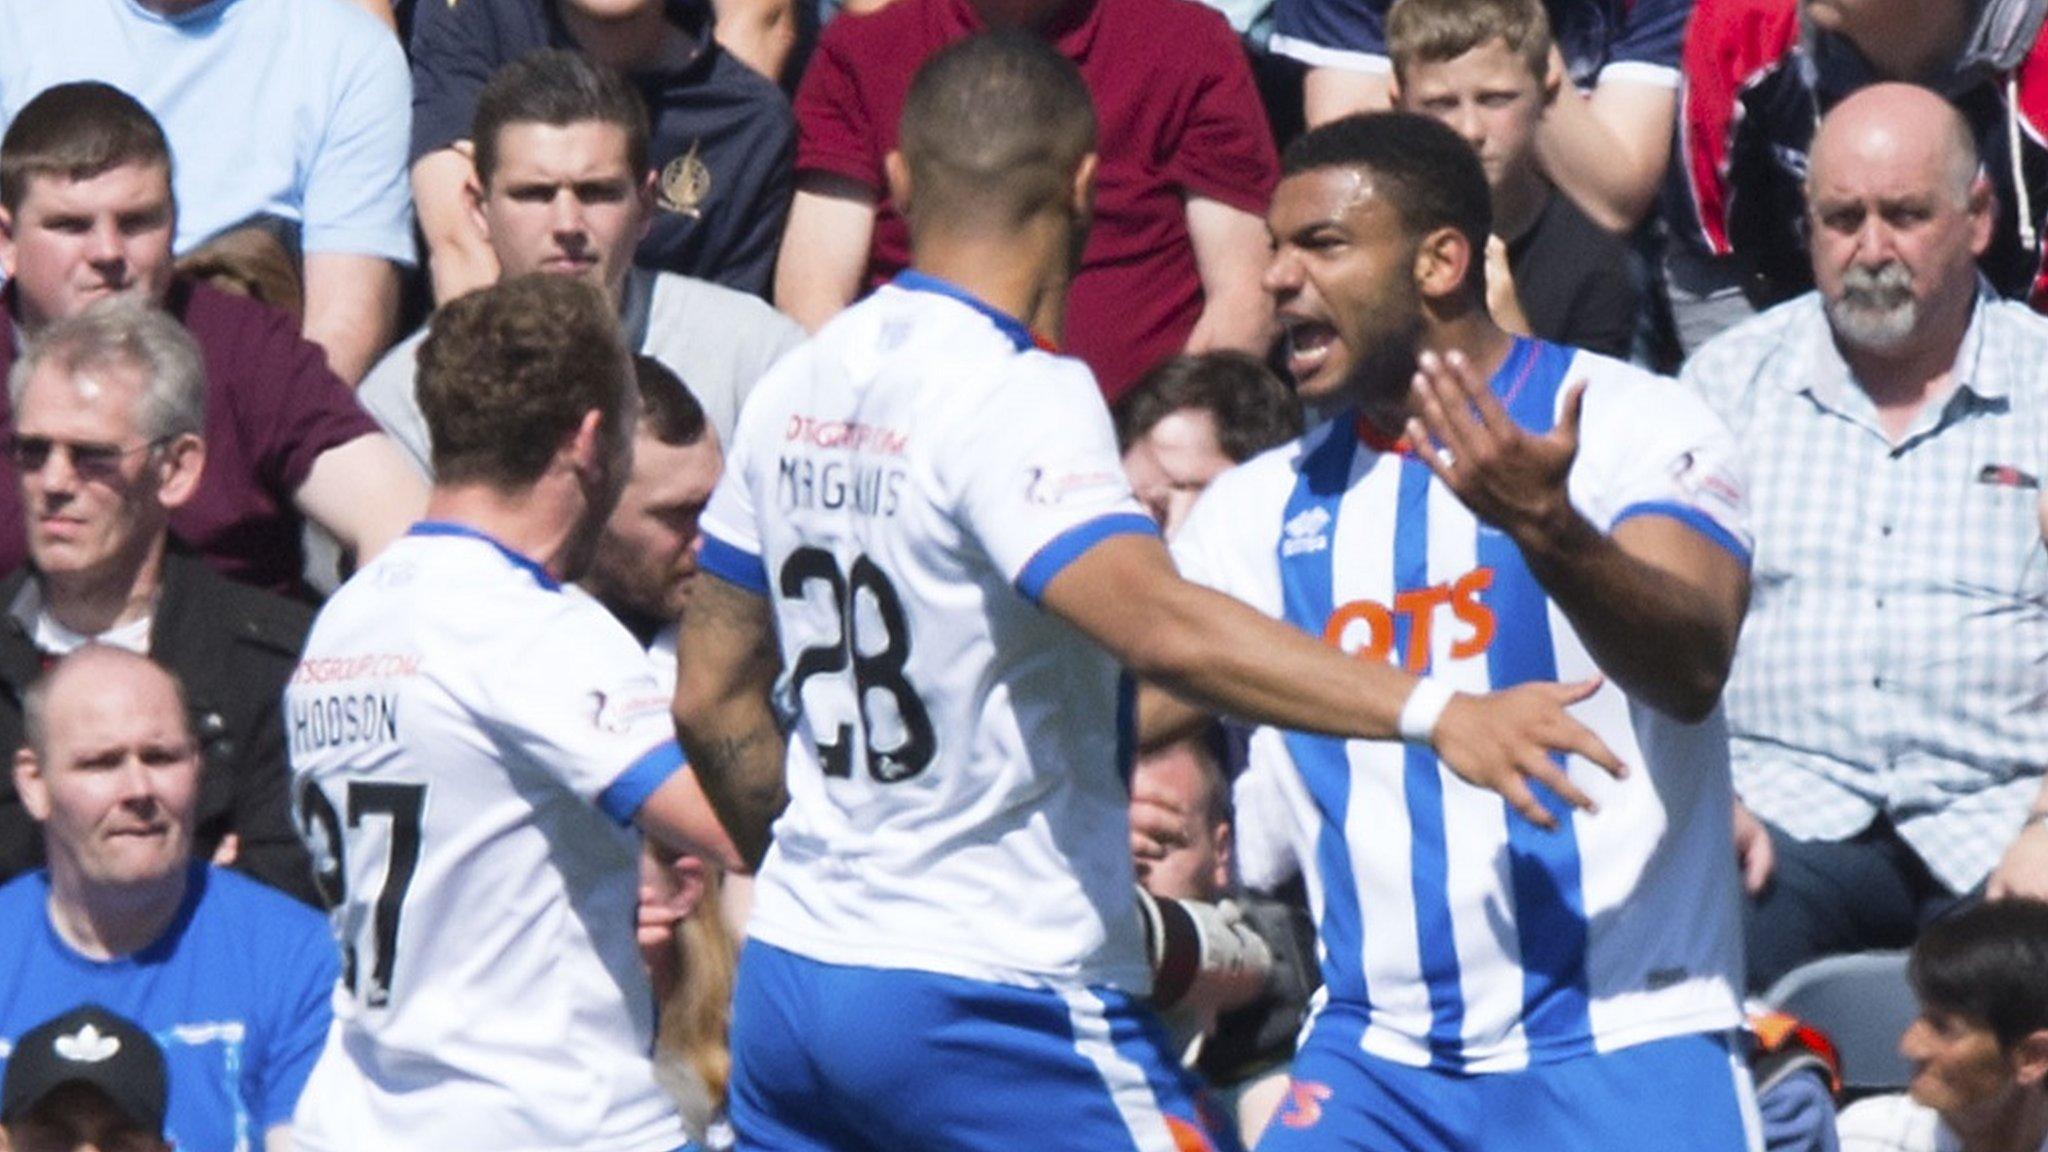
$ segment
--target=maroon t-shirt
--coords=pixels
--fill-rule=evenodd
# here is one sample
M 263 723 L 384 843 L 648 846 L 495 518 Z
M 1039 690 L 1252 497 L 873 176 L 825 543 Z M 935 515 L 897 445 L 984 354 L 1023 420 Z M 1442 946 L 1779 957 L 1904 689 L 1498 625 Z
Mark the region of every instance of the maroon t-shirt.
M 1077 0 L 1049 29 L 1055 48 L 1077 65 L 1093 96 L 1100 124 L 1095 223 L 1069 296 L 1064 350 L 1088 362 L 1112 402 L 1150 368 L 1181 350 L 1199 315 L 1203 296 L 1186 222 L 1185 197 L 1194 193 L 1261 216 L 1278 177 L 1274 146 L 1242 48 L 1222 16 L 1193 0 Z M 936 50 L 983 28 L 968 0 L 897 0 L 870 16 L 840 15 L 824 31 L 795 98 L 800 132 L 797 171 L 833 174 L 860 182 L 882 196 L 864 289 L 886 281 L 909 264 L 906 222 L 887 201 L 883 159 L 897 144 L 900 114 L 917 67 Z
M 302 519 L 290 500 L 321 453 L 379 429 L 345 384 L 330 371 L 320 348 L 301 337 L 290 315 L 251 299 L 224 293 L 201 284 L 178 282 L 165 302 L 166 309 L 183 323 L 201 349 L 208 377 L 205 430 L 208 457 L 194 498 L 171 515 L 171 530 L 223 576 L 275 592 L 303 597 Z M 26 533 L 18 477 L 0 477 L 0 573 L 12 572 L 26 561 Z M 10 370 L 18 352 L 14 323 L 8 320 L 0 347 L 0 378 Z M 12 427 L 11 402 L 0 389 L 0 421 Z M 16 315 L 11 285 L 4 294 L 7 316 Z

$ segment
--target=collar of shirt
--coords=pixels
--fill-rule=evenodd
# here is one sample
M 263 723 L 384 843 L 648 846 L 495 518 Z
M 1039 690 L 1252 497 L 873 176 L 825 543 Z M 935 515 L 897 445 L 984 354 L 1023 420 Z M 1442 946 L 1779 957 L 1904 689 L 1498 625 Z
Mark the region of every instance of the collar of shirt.
M 104 644 L 148 656 L 154 613 L 95 635 L 78 632 L 60 622 L 49 609 L 41 594 L 39 580 L 32 578 L 24 582 L 8 611 L 29 637 L 37 651 L 44 654 L 47 662 L 68 654 L 90 643 Z
M 1789 392 L 1807 394 L 1821 407 L 1876 428 L 1876 411 L 1834 341 L 1832 327 L 1824 319 L 1824 306 L 1815 294 L 1815 306 L 1823 310 L 1822 323 L 1804 326 L 1802 338 L 1810 343 L 1800 356 L 1808 364 L 1809 371 L 1773 374 L 1772 381 Z M 1985 371 L 1985 305 L 1995 298 L 1990 285 L 1980 276 L 1969 322 L 1952 367 L 1952 391 L 1941 403 L 1922 413 L 1906 441 L 1934 432 L 1979 402 L 2002 404 L 2009 398 L 2009 385 L 1994 373 Z M 1956 398 L 1967 395 L 1971 400 L 1959 406 Z

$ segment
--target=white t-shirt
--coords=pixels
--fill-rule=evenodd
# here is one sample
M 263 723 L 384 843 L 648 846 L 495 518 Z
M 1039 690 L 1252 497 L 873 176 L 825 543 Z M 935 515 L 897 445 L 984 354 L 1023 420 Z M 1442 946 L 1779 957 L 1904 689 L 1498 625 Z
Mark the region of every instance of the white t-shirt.
M 1837 1131 L 1841 1152 L 1961 1152 L 1963 1146 L 1960 1138 L 1934 1110 L 1918 1103 L 1905 1094 L 1888 1094 L 1863 1099 L 1843 1109 L 1837 1118 Z M 2048 1139 L 2040 1145 L 2041 1152 L 2048 1152 Z
M 581 589 L 559 587 L 535 564 L 466 527 L 420 524 L 346 584 L 319 614 L 284 705 L 301 825 L 325 887 L 342 889 L 333 920 L 345 957 L 328 1044 L 298 1104 L 293 1140 L 307 1152 L 470 1149 L 668 1152 L 685 1141 L 679 1118 L 652 1078 L 653 997 L 635 946 L 639 837 L 629 822 L 646 796 L 682 765 L 663 692 L 634 638 Z
M 1726 728 L 1718 712 L 1702 725 L 1683 725 L 1630 700 L 1610 681 L 1574 711 L 1636 772 L 1620 783 L 1584 762 L 1569 766 L 1572 780 L 1600 804 L 1599 815 L 1573 814 L 1562 831 L 1544 832 L 1509 810 L 1497 794 L 1458 781 L 1426 747 L 1257 730 L 1250 756 L 1285 808 L 1321 932 L 1326 999 L 1366 1014 L 1359 1046 L 1401 1064 L 1489 1072 L 1739 1024 L 1739 899 L 1728 815 L 1731 802 Z M 1503 533 L 1478 521 L 1419 459 L 1365 442 L 1353 418 L 1341 417 L 1216 479 L 1173 542 L 1180 570 L 1363 659 L 1385 659 L 1474 694 L 1530 680 L 1579 680 L 1598 673 L 1589 654 Z M 1603 531 L 1641 513 L 1675 517 L 1748 561 L 1745 509 L 1730 436 L 1697 399 L 1666 381 L 1604 357 L 1521 339 L 1492 384 L 1522 426 L 1548 431 L 1568 381 L 1590 381 L 1569 495 L 1582 513 Z
M 1000 982 L 1108 984 L 1139 992 L 1149 986 L 1127 849 L 1128 693 L 1110 656 L 1036 602 L 1064 566 L 1109 535 L 1157 531 L 1130 494 L 1097 385 L 1082 363 L 1036 349 L 1022 326 L 943 283 L 911 272 L 844 313 L 770 372 L 744 410 L 724 478 L 704 516 L 703 569 L 772 598 L 785 670 L 780 697 L 799 717 L 789 746 L 789 802 L 760 875 L 750 935 L 823 962 L 932 971 Z

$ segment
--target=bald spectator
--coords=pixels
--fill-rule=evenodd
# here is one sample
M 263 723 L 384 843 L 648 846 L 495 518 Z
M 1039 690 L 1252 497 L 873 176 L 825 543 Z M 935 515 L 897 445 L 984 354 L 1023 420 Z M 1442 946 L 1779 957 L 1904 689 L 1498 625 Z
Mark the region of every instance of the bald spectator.
M 1064 351 L 1088 363 L 1109 401 L 1118 400 L 1148 369 L 1179 352 L 1238 349 L 1263 355 L 1274 334 L 1271 306 L 1258 285 L 1268 246 L 1262 217 L 1278 172 L 1273 143 L 1244 53 L 1225 20 L 1213 11 L 1175 0 L 897 0 L 869 16 L 842 15 L 824 29 L 797 94 L 797 189 L 776 270 L 775 303 L 811 330 L 908 266 L 910 231 L 902 206 L 887 196 L 886 161 L 899 145 L 898 125 L 913 74 L 938 49 L 984 29 L 1014 27 L 1037 32 L 1081 70 L 1102 124 L 1091 228 L 1066 297 L 1042 300 L 1024 322 L 1046 337 L 1064 306 Z
M 719 437 L 728 437 L 743 401 L 772 362 L 803 339 L 799 326 L 754 296 L 704 280 L 634 266 L 634 247 L 647 233 L 658 212 L 657 177 L 649 169 L 649 127 L 640 99 L 624 76 L 573 51 L 545 51 L 512 62 L 491 79 L 478 100 L 475 128 L 477 182 L 468 189 L 469 211 L 491 246 L 494 262 L 507 278 L 533 273 L 578 276 L 598 286 L 618 312 L 629 346 L 661 363 L 690 387 Z M 423 475 L 428 471 L 431 438 L 417 398 L 417 353 L 428 332 L 423 328 L 391 351 L 358 393 L 374 417 L 398 440 Z
M 1701 0 L 1685 41 L 1680 140 L 1666 196 L 1673 234 L 1668 269 L 1680 339 L 1688 351 L 1753 311 L 1791 299 L 1815 286 L 1806 258 L 1805 190 L 1810 148 L 1819 116 L 1868 85 L 1889 82 L 1924 84 L 1949 100 L 1965 117 L 1993 197 L 1990 235 L 1978 261 L 1998 295 L 2048 306 L 2041 231 L 2048 222 L 2048 188 L 2041 183 L 2048 156 L 2048 44 L 2039 35 L 2048 6 L 2036 0 L 1921 0 L 1912 4 L 1861 0 Z
M 0 126 L 12 122 L 38 93 L 55 84 L 84 79 L 103 80 L 135 95 L 164 126 L 176 156 L 177 252 L 186 254 L 217 235 L 258 219 L 283 224 L 303 265 L 306 336 L 323 350 L 333 371 L 350 384 L 359 379 L 395 335 L 401 267 L 414 263 L 412 214 L 404 177 L 408 90 L 403 52 L 389 29 L 346 0 L 85 0 L 55 5 L 28 0 L 0 2 Z
M 2048 894 L 2048 803 L 2040 764 L 2047 737 L 2048 570 L 2035 515 L 2048 462 L 2048 395 L 2039 368 L 2048 357 L 2048 323 L 1990 291 L 1976 265 L 1994 236 L 1995 198 L 1963 116 L 1931 90 L 1878 84 L 1842 101 L 1820 125 L 1805 193 L 1814 291 L 1767 312 L 1706 345 L 1683 373 L 1745 445 L 1756 529 L 1752 602 L 1726 697 L 1739 802 L 1736 833 L 1748 888 L 1749 981 L 1759 988 L 1816 955 L 1909 943 L 1931 915 L 1982 884 L 1993 893 Z
M 9 279 L 0 296 L 0 373 L 14 364 L 22 340 L 110 295 L 130 295 L 159 305 L 184 325 L 200 347 L 206 369 L 208 465 L 192 498 L 172 515 L 171 529 L 224 576 L 276 592 L 303 595 L 301 529 L 305 519 L 318 523 L 361 559 L 373 555 L 407 526 L 424 505 L 425 490 L 313 346 L 299 336 L 289 316 L 256 302 L 177 277 L 172 270 L 172 232 L 178 213 L 172 194 L 170 154 L 163 133 L 143 105 L 107 84 L 83 82 L 52 87 L 20 109 L 0 143 L 0 268 Z M 24 559 L 20 506 L 14 485 L 0 484 L 0 572 L 14 570 Z
M 94 644 L 58 661 L 26 698 L 27 746 L 15 757 L 14 780 L 31 813 L 43 825 L 50 865 L 1 887 L 0 1047 L 15 1047 L 36 1025 L 82 1002 L 96 1002 L 133 1020 L 164 1043 L 170 1083 L 164 1135 L 181 1152 L 223 1152 L 260 1146 L 268 1152 L 288 1149 L 292 1110 L 324 1040 L 339 963 L 322 916 L 260 885 L 192 858 L 194 815 L 201 774 L 199 750 L 176 681 L 147 657 Z
M 210 571 L 169 537 L 168 522 L 194 496 L 205 461 L 204 381 L 197 350 L 177 322 L 137 301 L 109 300 L 47 328 L 12 371 L 13 423 L 7 443 L 28 519 L 29 566 L 0 581 L 0 755 L 10 755 L 24 743 L 24 698 L 46 663 L 92 642 L 151 655 L 184 678 L 192 725 L 207 763 L 194 813 L 195 850 L 311 903 L 315 898 L 308 859 L 293 829 L 279 700 L 311 621 L 305 606 L 234 583 Z M 43 863 L 42 844 L 9 779 L 0 779 L 0 879 Z

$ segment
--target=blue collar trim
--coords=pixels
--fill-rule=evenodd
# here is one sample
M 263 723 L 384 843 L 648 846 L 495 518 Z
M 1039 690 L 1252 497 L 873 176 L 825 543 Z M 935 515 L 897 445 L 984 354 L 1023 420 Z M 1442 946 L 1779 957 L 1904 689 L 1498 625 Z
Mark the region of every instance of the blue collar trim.
M 413 525 L 406 535 L 433 537 L 466 537 L 488 544 L 516 566 L 529 572 L 540 586 L 549 591 L 560 591 L 560 584 L 550 576 L 541 564 L 509 547 L 488 534 L 470 526 L 447 521 L 421 521 Z
M 963 303 L 988 317 L 1011 341 L 1019 352 L 1027 351 L 1037 346 L 1037 342 L 1028 328 L 1023 322 L 983 301 L 956 285 L 913 269 L 906 269 L 894 279 L 893 284 L 900 288 L 943 295 Z

